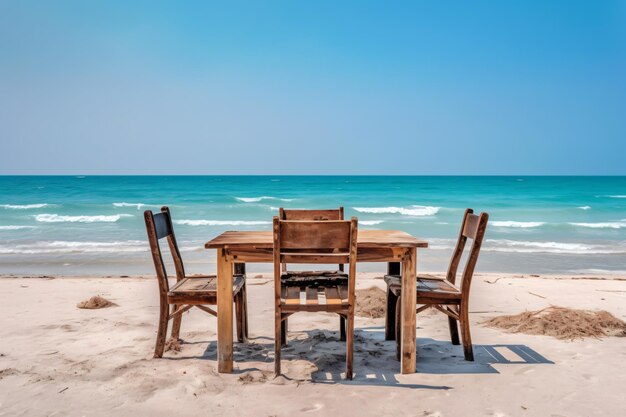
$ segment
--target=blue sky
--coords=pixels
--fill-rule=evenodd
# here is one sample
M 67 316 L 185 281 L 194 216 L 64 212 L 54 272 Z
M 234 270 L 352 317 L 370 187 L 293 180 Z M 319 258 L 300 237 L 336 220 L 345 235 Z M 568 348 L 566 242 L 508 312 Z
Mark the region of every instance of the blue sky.
M 0 174 L 575 174 L 626 174 L 626 2 L 558 1 L 423 2 L 319 1 L 180 2 L 128 1 L 0 1 Z

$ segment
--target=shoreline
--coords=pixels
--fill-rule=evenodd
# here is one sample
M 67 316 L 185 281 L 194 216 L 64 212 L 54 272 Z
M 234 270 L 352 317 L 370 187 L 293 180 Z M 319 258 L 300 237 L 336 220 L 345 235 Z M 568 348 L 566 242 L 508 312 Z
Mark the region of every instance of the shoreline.
M 582 273 L 578 274 L 570 273 L 548 274 L 530 274 L 503 272 L 488 272 L 482 273 L 478 272 L 474 274 L 474 279 L 483 278 L 528 279 L 567 280 L 614 281 L 626 281 L 626 273 L 621 271 L 613 273 L 605 272 L 598 274 L 590 274 Z M 120 275 L 63 275 L 53 274 L 49 275 L 33 274 L 0 274 L 0 280 L 5 279 L 104 279 L 156 279 L 156 275 L 146 274 Z M 357 279 L 382 279 L 384 272 L 357 272 Z M 273 277 L 273 272 L 269 271 L 263 272 L 255 272 L 247 274 L 247 279 L 265 279 Z M 426 274 L 440 276 L 445 276 L 445 272 L 439 271 L 424 271 L 417 274 Z M 175 279 L 175 276 L 170 275 L 169 279 Z

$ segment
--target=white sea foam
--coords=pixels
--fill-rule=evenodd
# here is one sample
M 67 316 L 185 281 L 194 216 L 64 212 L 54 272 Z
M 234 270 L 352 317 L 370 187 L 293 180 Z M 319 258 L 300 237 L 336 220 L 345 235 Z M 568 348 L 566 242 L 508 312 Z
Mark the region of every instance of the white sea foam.
M 580 269 L 570 270 L 570 272 L 582 274 L 596 274 L 617 275 L 624 275 L 626 274 L 626 270 L 614 270 L 606 269 L 592 268 L 588 268 L 586 269 Z
M 454 248 L 455 244 L 456 244 L 456 240 L 452 239 L 430 238 L 426 240 L 428 240 L 428 245 L 429 249 L 438 250 L 448 250 Z
M 519 253 L 537 253 L 560 254 L 590 255 L 597 254 L 626 254 L 626 242 L 617 242 L 609 244 L 572 243 L 564 242 L 542 241 L 521 241 L 502 239 L 487 239 L 484 244 L 482 250 L 486 252 Z M 438 250 L 452 250 L 456 244 L 456 240 L 452 239 L 444 239 L 432 238 L 428 239 L 429 245 L 429 249 Z
M 280 198 L 271 196 L 262 196 L 258 197 L 235 197 L 236 200 L 247 203 L 259 202 L 265 200 L 272 200 L 288 202 L 293 201 L 293 199 Z
M 0 230 L 12 230 L 29 229 L 36 228 L 35 226 L 19 225 L 9 225 L 5 226 L 0 226 Z
M 58 254 L 81 253 L 111 253 L 134 252 L 143 252 L 148 250 L 146 243 L 142 241 L 124 241 L 102 242 L 84 241 L 86 242 L 72 241 L 42 241 L 25 244 L 0 245 L 0 254 Z
M 395 207 L 354 207 L 354 211 L 355 210 L 362 213 L 383 214 L 400 214 L 408 216 L 431 216 L 436 215 L 439 211 L 441 207 L 428 206 L 424 206 L 414 205 L 409 208 Z
M 545 222 L 531 222 L 509 221 L 492 221 L 490 225 L 497 227 L 522 228 L 532 228 L 539 227 L 545 225 Z
M 542 253 L 565 254 L 621 254 L 626 253 L 626 246 L 623 244 L 597 244 L 556 242 L 550 241 L 546 242 L 540 241 L 518 241 L 502 239 L 488 239 L 483 250 L 494 252 L 525 253 Z
M 371 226 L 380 224 L 384 222 L 383 220 L 362 220 L 364 221 L 359 221 L 359 224 L 367 226 Z
M 147 205 L 143 203 L 134 203 L 120 202 L 118 203 L 113 203 L 113 206 L 118 207 L 136 207 L 138 211 L 139 210 L 142 209 L 140 208 Z
M 131 217 L 133 216 L 128 214 L 106 215 L 98 215 L 88 216 L 84 215 L 72 216 L 53 214 L 39 214 L 34 216 L 36 221 L 41 222 L 49 223 L 68 222 L 91 223 L 98 222 L 116 222 L 123 217 Z
M 600 229 L 617 229 L 626 228 L 626 220 L 615 222 L 606 222 L 584 223 L 568 223 L 571 225 L 580 227 Z
M 12 209 L 21 210 L 34 209 L 41 208 L 49 206 L 49 204 L 45 203 L 40 203 L 36 204 L 19 205 L 15 205 L 5 204 L 0 206 L 6 209 Z
M 614 198 L 622 199 L 626 198 L 626 195 L 608 195 L 605 197 Z
M 587 210 L 591 209 L 591 206 L 578 206 L 580 207 L 576 207 L 582 210 Z
M 177 220 L 173 222 L 180 225 L 199 226 L 236 226 L 259 225 L 267 225 L 272 223 L 269 221 L 255 221 L 233 220 L 183 220 Z

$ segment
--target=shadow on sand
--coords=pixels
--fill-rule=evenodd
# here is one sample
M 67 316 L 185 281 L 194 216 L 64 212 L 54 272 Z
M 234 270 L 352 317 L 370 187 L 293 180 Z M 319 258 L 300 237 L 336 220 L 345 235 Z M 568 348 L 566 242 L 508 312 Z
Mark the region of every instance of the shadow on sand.
M 355 330 L 354 357 L 354 377 L 352 381 L 345 380 L 345 342 L 341 342 L 337 331 L 323 330 L 297 331 L 289 333 L 288 345 L 282 348 L 283 367 L 287 361 L 305 361 L 313 365 L 310 377 L 303 379 L 293 379 L 284 374 L 285 379 L 290 380 L 337 384 L 387 386 L 421 389 L 448 390 L 453 387 L 405 383 L 400 380 L 412 377 L 399 374 L 399 363 L 395 358 L 395 341 L 385 341 L 383 327 L 368 327 Z M 417 338 L 417 372 L 421 374 L 499 374 L 498 370 L 492 365 L 516 365 L 555 364 L 526 345 L 474 345 L 475 362 L 464 361 L 462 347 L 453 345 L 447 340 L 442 341 L 429 338 Z M 261 337 L 251 337 L 246 343 L 234 343 L 235 374 L 243 374 L 253 371 L 258 371 L 269 375 L 273 367 L 262 370 L 255 366 L 246 367 L 254 362 L 272 364 L 274 347 L 273 338 Z M 217 341 L 182 342 L 184 344 L 209 344 L 199 359 L 215 360 L 217 356 Z M 179 356 L 168 358 L 174 360 L 186 359 L 190 357 Z

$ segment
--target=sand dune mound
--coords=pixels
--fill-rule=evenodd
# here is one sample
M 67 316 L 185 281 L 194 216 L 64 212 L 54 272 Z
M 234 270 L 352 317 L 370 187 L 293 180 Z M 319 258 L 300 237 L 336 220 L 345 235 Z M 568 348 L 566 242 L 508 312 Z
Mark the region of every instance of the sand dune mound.
M 498 316 L 484 322 L 485 326 L 503 329 L 509 332 L 552 336 L 558 339 L 576 339 L 588 337 L 618 336 L 622 337 L 626 336 L 626 323 L 606 311 L 600 311 L 578 310 L 555 306 L 536 311 L 529 311 L 515 315 Z
M 88 300 L 80 302 L 75 306 L 81 309 L 97 309 L 115 306 L 116 304 L 100 296 L 93 296 Z
M 356 297 L 357 303 L 355 311 L 356 316 L 371 318 L 384 318 L 386 310 L 386 295 L 384 291 L 376 287 L 370 287 L 372 288 L 356 290 Z

